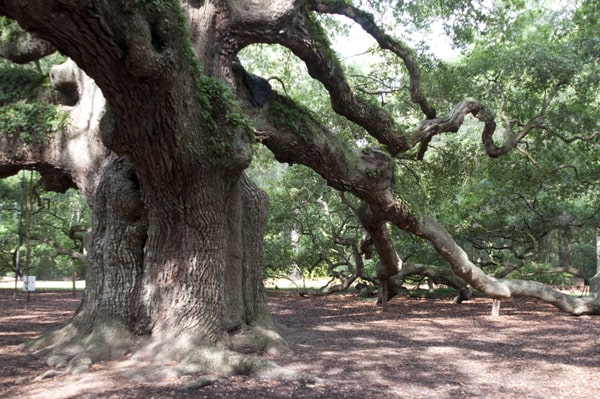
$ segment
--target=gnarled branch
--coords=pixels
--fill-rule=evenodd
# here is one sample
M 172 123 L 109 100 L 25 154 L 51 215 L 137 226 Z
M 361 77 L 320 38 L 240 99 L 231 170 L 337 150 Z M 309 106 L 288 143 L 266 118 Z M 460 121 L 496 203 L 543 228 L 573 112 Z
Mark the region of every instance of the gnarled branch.
M 278 160 L 287 162 L 304 164 L 321 174 L 333 188 L 352 193 L 366 203 L 376 220 L 387 221 L 399 228 L 429 241 L 440 255 L 448 261 L 454 274 L 474 288 L 494 298 L 505 298 L 513 296 L 525 296 L 537 298 L 552 304 L 565 311 L 574 314 L 600 314 L 600 302 L 594 298 L 573 298 L 543 284 L 531 281 L 498 279 L 487 275 L 471 261 L 466 253 L 443 226 L 430 217 L 416 215 L 404 201 L 395 192 L 392 179 L 390 160 L 376 152 L 362 151 L 358 153 L 347 147 L 345 143 L 338 139 L 323 126 L 306 110 L 299 107 L 292 101 L 275 94 L 271 102 L 259 111 L 249 106 L 247 108 L 260 124 L 261 140 L 275 155 Z M 249 104 L 248 93 L 239 91 L 241 105 Z M 482 117 L 482 109 L 478 109 L 477 116 Z
M 0 33 L 0 57 L 11 61 L 18 64 L 25 64 L 31 62 L 35 62 L 46 56 L 55 52 L 56 48 L 48 42 L 39 38 L 33 34 L 21 29 L 15 22 L 11 31 L 7 34 Z
M 358 95 L 353 89 L 347 79 L 340 63 L 330 46 L 322 29 L 307 10 L 298 10 L 293 21 L 270 35 L 265 35 L 264 31 L 257 32 L 254 41 L 280 44 L 291 50 L 294 54 L 305 62 L 309 73 L 313 78 L 321 82 L 330 95 L 332 106 L 335 111 L 363 128 L 381 143 L 386 146 L 391 155 L 395 155 L 409 149 L 405 135 L 388 112 Z
M 381 48 L 391 51 L 396 55 L 401 58 L 408 72 L 410 79 L 410 92 L 411 100 L 420 106 L 421 110 L 425 115 L 427 119 L 434 119 L 436 116 L 436 111 L 429 103 L 424 95 L 422 94 L 420 82 L 420 71 L 414 59 L 411 49 L 405 44 L 400 41 L 393 38 L 387 34 L 376 24 L 372 15 L 350 4 L 343 2 L 335 1 L 309 0 L 309 5 L 312 9 L 318 12 L 342 15 L 351 19 L 358 24 L 375 39 Z

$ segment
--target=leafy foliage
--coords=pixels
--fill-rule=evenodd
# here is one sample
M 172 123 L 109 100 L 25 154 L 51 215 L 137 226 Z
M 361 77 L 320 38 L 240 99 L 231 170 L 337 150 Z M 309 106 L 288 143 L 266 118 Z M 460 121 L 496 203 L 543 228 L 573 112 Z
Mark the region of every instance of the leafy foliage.
M 47 134 L 49 134 L 63 130 L 67 122 L 67 115 L 59 110 L 56 106 L 44 103 L 16 103 L 4 106 L 0 108 L 0 130 L 12 138 L 19 138 L 23 143 L 30 144 L 36 141 L 43 142 Z
M 43 142 L 45 136 L 62 130 L 66 127 L 67 119 L 67 114 L 61 111 L 57 106 L 44 102 L 39 102 L 38 99 L 43 93 L 47 87 L 47 77 L 30 68 L 16 67 L 2 67 L 0 71 L 1 78 L 0 83 L 0 130 L 10 138 L 19 138 L 24 144 L 30 144 L 36 141 Z
M 5 41 L 7 42 L 13 39 L 18 35 L 21 30 L 17 22 L 4 16 L 0 16 L 0 42 Z
M 350 198 L 342 197 L 334 190 L 327 186 L 319 176 L 311 170 L 302 166 L 284 166 L 280 168 L 273 167 L 274 160 L 266 154 L 264 150 L 259 149 L 260 159 L 252 165 L 251 175 L 270 195 L 270 210 L 265 241 L 265 275 L 272 276 L 291 273 L 298 268 L 307 276 L 317 277 L 324 276 L 343 275 L 356 267 L 352 246 L 358 246 L 362 233 L 362 229 L 357 220 L 352 207 L 358 206 Z M 374 264 L 368 262 L 367 268 L 374 276 Z
M 31 100 L 40 94 L 41 89 L 47 84 L 47 77 L 30 68 L 12 67 L 1 67 L 0 72 L 2 78 L 0 81 L 0 105 L 5 105 L 12 102 Z
M 84 277 L 85 263 L 81 260 L 84 236 L 90 224 L 88 207 L 77 191 L 70 190 L 63 194 L 42 191 L 37 182 L 40 176 L 33 172 L 23 171 L 17 175 L 0 180 L 0 218 L 2 222 L 0 229 L 0 276 L 15 270 L 15 251 L 20 251 L 20 269 L 25 271 L 25 238 L 28 233 L 32 240 L 32 255 L 29 267 L 31 275 L 36 275 L 40 278 L 62 278 L 71 276 L 73 264 L 78 277 Z M 29 191 L 29 183 L 34 187 L 32 200 L 31 225 L 29 233 L 25 222 L 26 210 L 25 202 Z

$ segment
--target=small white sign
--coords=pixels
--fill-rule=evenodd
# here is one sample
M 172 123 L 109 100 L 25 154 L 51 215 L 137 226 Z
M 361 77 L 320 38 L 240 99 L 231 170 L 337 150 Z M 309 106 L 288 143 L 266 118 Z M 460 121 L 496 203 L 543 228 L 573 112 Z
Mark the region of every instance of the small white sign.
M 36 276 L 24 276 L 22 277 L 23 285 L 23 291 L 35 291 L 35 286 Z

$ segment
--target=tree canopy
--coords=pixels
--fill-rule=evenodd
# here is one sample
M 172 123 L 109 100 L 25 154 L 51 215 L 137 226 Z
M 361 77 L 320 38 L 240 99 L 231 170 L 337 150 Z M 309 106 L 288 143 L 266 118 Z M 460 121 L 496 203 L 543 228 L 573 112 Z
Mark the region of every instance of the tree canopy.
M 508 14 L 481 16 L 487 25 L 469 39 L 453 35 L 456 45 L 466 47 L 460 58 L 424 60 L 424 70 L 431 74 L 439 70 L 446 71 L 437 78 L 421 73 L 434 99 L 449 108 L 467 93 L 479 93 L 479 98 L 495 110 L 499 110 L 503 123 L 499 128 L 504 138 L 514 136 L 515 151 L 497 160 L 488 158 L 479 142 L 476 123 L 465 124 L 456 135 L 434 137 L 422 161 L 403 156 L 397 162 L 396 186 L 413 187 L 403 195 L 419 212 L 433 215 L 446 226 L 480 266 L 494 275 L 544 279 L 540 274 L 564 271 L 590 279 L 596 272 L 594 247 L 598 205 L 595 193 L 597 184 L 597 123 L 592 113 L 596 108 L 594 83 L 590 82 L 575 92 L 571 85 L 582 84 L 562 82 L 563 77 L 596 81 L 590 73 L 596 60 L 588 57 L 595 34 L 581 42 L 575 23 L 579 18 L 574 10 L 530 8 L 507 4 L 513 10 Z M 270 82 L 298 100 L 310 104 L 316 115 L 337 134 L 357 143 L 369 143 L 369 136 L 342 121 L 323 106 L 325 95 L 321 87 L 312 84 L 299 62 L 294 63 L 293 54 L 262 46 L 244 49 L 244 62 L 248 69 L 270 77 Z M 347 66 L 347 73 L 358 91 L 381 101 L 385 109 L 398 111 L 397 120 L 402 121 L 409 117 L 402 82 L 395 82 L 402 66 L 395 57 L 388 57 L 373 46 L 369 64 Z M 408 237 L 396 237 L 395 246 L 409 261 L 444 264 L 424 246 L 412 248 Z M 294 199 L 294 181 L 281 180 L 273 195 L 287 194 L 283 187 L 291 191 L 285 201 L 288 226 L 296 222 L 299 205 Z M 563 244 L 564 232 L 574 228 L 583 240 L 568 257 L 576 259 L 565 263 L 565 253 L 558 250 Z M 324 243 L 315 243 L 304 250 L 316 256 Z M 554 81 L 564 86 L 559 98 L 547 98 L 556 90 Z M 564 119 L 564 111 L 577 108 L 576 118 Z M 316 188 L 312 201 L 322 200 L 323 189 Z M 560 275 L 545 280 L 566 283 L 566 275 Z M 332 28 L 339 30 L 339 20 L 334 20 Z M 307 261 L 306 268 L 312 267 L 317 260 Z M 423 58 L 432 49 L 424 48 Z M 527 139 L 515 138 L 528 133 Z M 283 267 L 295 263 L 290 259 Z M 295 182 L 304 188 L 308 184 Z M 286 249 L 292 248 L 288 239 Z

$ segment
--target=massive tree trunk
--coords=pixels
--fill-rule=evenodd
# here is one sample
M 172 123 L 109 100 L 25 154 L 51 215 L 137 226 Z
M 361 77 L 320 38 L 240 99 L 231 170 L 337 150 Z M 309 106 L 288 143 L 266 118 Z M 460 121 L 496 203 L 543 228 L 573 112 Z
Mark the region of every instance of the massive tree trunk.
M 24 3 L 8 1 L 0 5 L 0 11 L 16 19 L 68 55 L 94 79 L 107 102 L 100 120 L 96 106 L 88 115 L 88 129 L 70 133 L 70 143 L 78 139 L 94 152 L 93 164 L 82 167 L 65 162 L 65 140 L 57 140 L 51 168 L 85 193 L 92 207 L 93 226 L 88 259 L 88 286 L 83 303 L 71 324 L 39 340 L 33 347 L 52 351 L 51 362 L 60 363 L 70 360 L 71 370 L 81 370 L 96 360 L 122 355 L 138 336 L 151 336 L 150 351 L 139 350 L 141 356 L 200 360 L 206 347 L 228 348 L 244 352 L 268 351 L 286 348 L 268 313 L 262 278 L 262 244 L 267 202 L 264 193 L 242 174 L 250 161 L 249 131 L 226 86 L 216 78 L 227 83 L 238 46 L 221 36 L 227 34 L 224 4 L 190 2 L 184 6 L 195 42 L 191 44 L 178 2 L 129 5 L 121 2 L 85 4 L 44 1 Z M 91 97 L 79 96 L 73 88 L 81 71 L 55 69 L 53 74 L 57 89 L 62 89 L 65 104 L 74 105 L 71 116 Z M 32 155 L 29 165 L 12 153 L 6 157 L 16 165 L 6 175 L 26 166 L 42 170 L 46 162 L 41 155 Z M 238 358 L 228 356 L 226 362 L 216 361 L 214 367 L 233 367 Z

